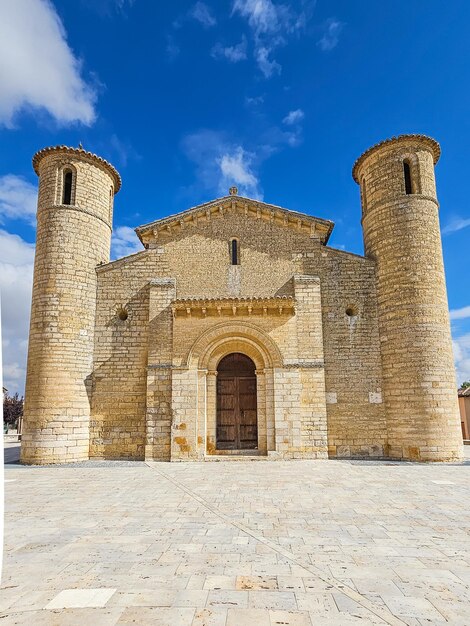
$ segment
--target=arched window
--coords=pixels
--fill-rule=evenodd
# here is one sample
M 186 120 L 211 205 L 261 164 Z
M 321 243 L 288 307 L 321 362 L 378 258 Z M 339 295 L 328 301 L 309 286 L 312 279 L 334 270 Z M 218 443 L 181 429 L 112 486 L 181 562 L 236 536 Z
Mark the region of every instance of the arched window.
M 231 264 L 234 265 L 239 265 L 240 263 L 239 247 L 239 243 L 237 239 L 232 239 L 230 242 L 230 252 Z
M 364 213 L 367 209 L 367 201 L 366 188 L 366 184 L 365 177 L 363 177 L 361 183 L 360 188 L 362 200 L 362 205 Z
M 113 188 L 110 189 L 109 206 L 109 220 L 111 223 L 112 219 L 113 203 L 114 194 L 113 193 Z
M 72 204 L 72 190 L 73 174 L 71 170 L 64 170 L 63 177 L 63 187 L 62 200 L 62 204 L 67 205 Z
M 405 161 L 403 161 L 404 178 L 405 188 L 405 193 L 408 195 L 413 194 L 411 173 L 410 164 L 406 159 Z

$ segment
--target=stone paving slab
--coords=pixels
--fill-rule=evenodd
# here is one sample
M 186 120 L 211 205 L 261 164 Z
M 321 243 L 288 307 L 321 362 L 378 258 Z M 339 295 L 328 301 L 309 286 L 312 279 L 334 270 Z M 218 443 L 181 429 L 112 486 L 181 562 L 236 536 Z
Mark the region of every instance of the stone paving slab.
M 464 626 L 470 623 L 470 465 L 371 464 L 342 461 L 304 461 L 269 463 L 246 461 L 214 463 L 86 464 L 69 467 L 25 467 L 8 464 L 5 473 L 5 537 L 3 578 L 0 590 L 0 618 L 2 624 L 62 625 L 88 623 L 100 625 L 153 624 L 168 626 L 339 626 L 379 624 L 415 626 L 449 624 Z

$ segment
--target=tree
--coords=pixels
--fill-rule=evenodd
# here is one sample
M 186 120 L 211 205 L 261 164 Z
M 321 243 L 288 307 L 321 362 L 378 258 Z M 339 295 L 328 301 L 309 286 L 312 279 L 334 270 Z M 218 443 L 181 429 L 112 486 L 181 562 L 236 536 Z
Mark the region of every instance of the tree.
M 462 383 L 461 388 L 461 389 L 465 389 L 469 387 L 470 387 L 470 381 L 466 381 Z
M 17 422 L 19 418 L 23 413 L 23 397 L 20 398 L 18 392 L 14 396 L 10 396 L 7 392 L 4 396 L 3 409 L 3 421 L 10 426 L 14 426 Z

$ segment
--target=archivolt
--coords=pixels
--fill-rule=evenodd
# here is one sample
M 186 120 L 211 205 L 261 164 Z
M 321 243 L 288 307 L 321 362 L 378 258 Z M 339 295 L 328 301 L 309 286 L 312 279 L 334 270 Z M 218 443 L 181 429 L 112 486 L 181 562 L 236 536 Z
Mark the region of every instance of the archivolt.
M 232 352 L 243 352 L 252 359 L 258 369 L 277 367 L 282 367 L 283 361 L 279 348 L 271 337 L 254 325 L 247 322 L 235 321 L 230 321 L 225 323 L 220 323 L 206 331 L 196 340 L 183 361 L 183 366 L 215 370 L 220 359 Z

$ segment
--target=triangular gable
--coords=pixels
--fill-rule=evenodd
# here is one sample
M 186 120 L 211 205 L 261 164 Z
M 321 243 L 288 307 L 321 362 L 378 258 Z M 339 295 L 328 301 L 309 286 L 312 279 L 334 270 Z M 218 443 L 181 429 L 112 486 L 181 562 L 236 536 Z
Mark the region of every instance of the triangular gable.
M 145 247 L 157 241 L 160 234 L 168 234 L 185 226 L 196 223 L 200 220 L 207 220 L 221 218 L 226 213 L 235 211 L 255 219 L 261 219 L 274 222 L 278 225 L 304 232 L 313 238 L 319 239 L 322 244 L 326 245 L 335 224 L 331 221 L 315 217 L 256 200 L 236 195 L 229 195 L 188 209 L 184 211 L 138 227 L 134 230 Z

